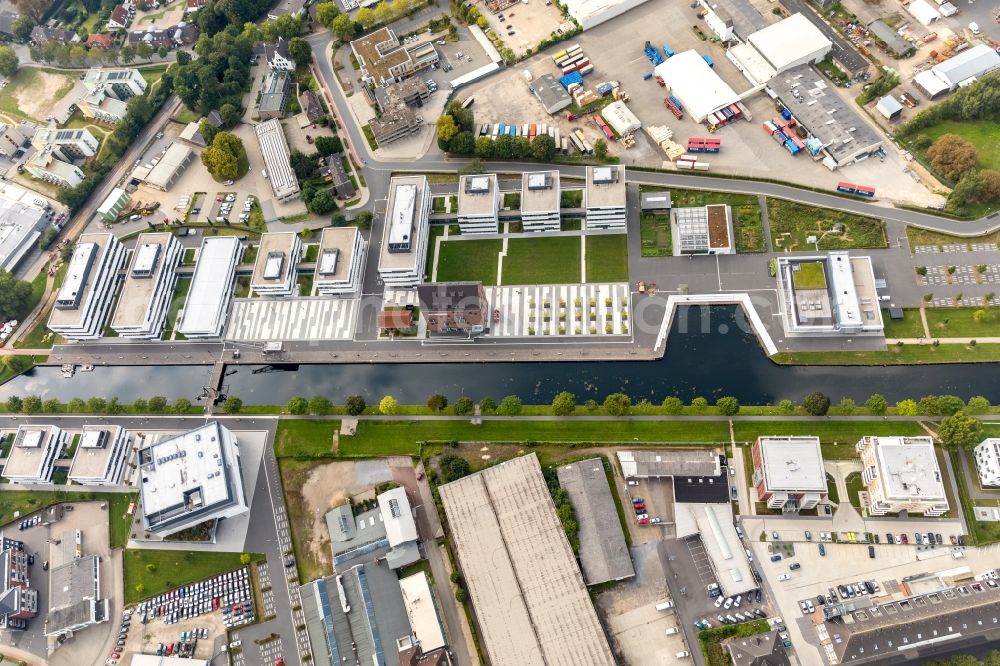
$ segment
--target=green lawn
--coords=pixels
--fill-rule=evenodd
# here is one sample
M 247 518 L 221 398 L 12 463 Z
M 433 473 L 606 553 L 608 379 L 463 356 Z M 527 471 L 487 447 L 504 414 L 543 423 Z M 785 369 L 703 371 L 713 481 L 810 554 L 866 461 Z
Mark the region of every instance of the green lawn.
M 845 478 L 845 482 L 848 492 L 849 503 L 856 508 L 862 508 L 859 497 L 859 493 L 865 490 L 864 482 L 860 473 L 855 472 L 850 474 Z
M 928 327 L 932 337 L 938 338 L 959 337 L 987 337 L 1000 336 L 1000 308 L 994 308 L 955 307 L 953 308 L 927 308 L 926 312 Z M 976 318 L 976 312 L 980 312 L 979 319 Z
M 63 342 L 63 338 L 52 332 L 47 327 L 47 323 L 51 314 L 52 306 L 48 306 L 41 314 L 34 327 L 21 337 L 14 344 L 14 348 L 25 349 L 34 349 L 51 348 L 54 344 Z
M 417 455 L 419 442 L 432 441 L 554 442 L 605 443 L 628 442 L 712 443 L 728 441 L 728 424 L 723 421 L 704 422 L 676 421 L 546 421 L 490 420 L 477 427 L 465 421 L 408 421 L 403 418 L 393 421 L 361 421 L 355 436 L 339 438 L 339 454 L 347 456 L 385 455 Z M 331 456 L 332 432 L 340 427 L 340 422 L 333 420 L 280 420 L 275 442 L 275 456 L 307 459 Z
M 899 346 L 894 345 L 885 351 L 875 351 L 783 352 L 772 355 L 771 360 L 776 363 L 790 365 L 902 365 L 985 362 L 1000 362 L 1000 344 L 981 344 L 974 345 L 956 344 L 924 345 L 910 344 Z
M 174 324 L 178 314 L 186 298 L 191 285 L 192 278 L 186 277 L 181 277 L 177 279 L 174 293 L 165 319 L 164 328 L 163 339 L 170 339 L 170 335 L 173 331 Z
M 771 435 L 778 436 L 813 435 L 818 437 L 823 445 L 824 456 L 835 458 L 852 458 L 857 456 L 852 446 L 865 435 L 888 436 L 886 435 L 913 436 L 927 434 L 917 422 L 910 421 L 900 422 L 880 420 L 864 421 L 846 421 L 830 419 L 814 421 L 733 421 L 733 434 L 735 441 L 752 442 L 758 437 Z
M 885 336 L 888 338 L 917 338 L 924 336 L 924 332 L 919 310 L 916 308 L 908 308 L 903 311 L 904 316 L 902 320 L 894 320 L 890 319 L 888 310 L 883 310 L 882 315 L 885 328 Z
M 887 244 L 884 222 L 874 218 L 777 199 L 769 197 L 767 204 L 770 228 L 775 251 L 790 250 L 814 250 L 815 246 L 806 242 L 809 235 L 817 236 L 819 250 L 832 250 L 858 248 L 886 248 Z M 842 225 L 842 232 L 835 232 L 835 225 Z
M 978 154 L 978 166 L 983 169 L 1000 169 L 1000 126 L 996 122 L 984 120 L 968 120 L 964 121 L 943 121 L 921 132 L 931 138 L 932 142 L 944 134 L 956 134 L 969 141 L 975 146 Z
M 516 209 L 520 209 L 520 193 L 516 192 L 506 192 L 503 197 L 503 205 L 505 208 Z
M 431 225 L 428 240 L 428 245 L 425 269 L 425 280 L 429 282 L 432 274 L 437 243 L 436 239 L 444 234 L 445 227 L 441 225 Z
M 968 537 L 972 544 L 981 546 L 1000 541 L 1000 522 L 981 522 L 976 520 L 974 508 L 976 503 L 970 498 L 966 477 L 962 474 L 955 474 L 959 490 L 961 507 L 970 530 Z M 952 451 L 947 454 L 951 457 L 952 467 L 958 470 L 962 469 L 960 460 L 957 452 Z M 989 501 L 980 501 L 980 504 L 989 504 Z
M 793 282 L 794 288 L 798 290 L 811 289 L 827 289 L 827 282 L 825 274 L 825 267 L 823 262 L 809 262 L 807 263 L 799 263 L 795 266 L 797 270 L 793 271 Z
M 465 240 L 445 241 L 441 243 L 437 277 L 438 282 L 453 281 L 476 280 L 488 285 L 496 285 L 498 259 L 502 246 L 502 239 L 483 239 L 481 240 Z
M 770 628 L 766 619 L 758 619 L 746 623 L 723 625 L 698 632 L 698 638 L 702 653 L 708 666 L 728 666 L 732 663 L 730 654 L 723 642 L 730 638 L 738 639 L 753 636 L 767 632 Z
M 8 85 L 0 91 L 0 110 L 9 114 L 24 117 L 29 117 L 27 113 L 19 108 L 17 100 L 18 91 L 30 90 L 34 93 L 44 95 L 46 90 L 52 88 L 51 84 L 42 84 L 42 73 L 58 78 L 58 85 L 46 99 L 44 105 L 39 105 L 47 109 L 64 97 L 74 86 L 76 79 L 75 75 L 52 69 L 45 69 L 33 67 L 23 67 L 18 69 L 15 75 L 8 79 Z M 45 114 L 35 114 L 41 116 L 35 120 L 41 120 Z
M 672 189 L 671 194 L 672 206 L 677 208 L 688 207 L 697 207 L 714 204 L 729 204 L 731 210 L 737 253 L 757 253 L 766 251 L 761 214 L 758 198 L 754 195 L 736 194 L 686 189 Z
M 959 237 L 907 226 L 907 234 L 911 250 L 918 245 L 934 245 L 938 246 L 948 244 L 961 244 L 967 247 L 971 243 L 991 243 L 995 245 L 1000 241 L 1000 231 L 985 235 L 971 238 Z
M 586 254 L 587 258 L 586 271 L 587 282 L 628 282 L 628 269 L 627 234 L 615 234 L 613 235 L 589 235 L 586 239 Z
M 186 584 L 208 578 L 217 574 L 235 570 L 242 566 L 239 553 L 203 551 L 153 550 L 127 550 L 124 557 L 124 572 L 126 603 L 134 603 Z M 137 588 L 138 584 L 143 586 L 141 593 Z
M 563 190 L 560 195 L 560 208 L 581 208 L 582 206 L 583 190 Z
M 507 256 L 503 260 L 502 279 L 504 285 L 522 285 L 568 283 L 579 283 L 581 279 L 581 242 L 579 237 L 550 237 L 548 238 L 518 238 L 509 240 Z
M 648 213 L 643 213 L 640 219 L 641 256 L 646 257 L 672 256 L 671 229 L 669 215 L 656 215 Z

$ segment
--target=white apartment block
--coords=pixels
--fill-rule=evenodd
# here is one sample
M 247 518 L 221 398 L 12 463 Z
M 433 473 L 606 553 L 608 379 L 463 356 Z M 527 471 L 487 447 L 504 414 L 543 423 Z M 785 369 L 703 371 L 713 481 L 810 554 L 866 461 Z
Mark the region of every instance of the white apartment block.
M 379 272 L 386 286 L 396 288 L 415 287 L 423 281 L 429 231 L 429 217 L 431 202 L 430 189 L 425 176 L 392 177 L 389 186 L 389 192 L 379 265 Z
M 94 339 L 102 336 L 103 328 L 113 300 L 118 272 L 125 260 L 125 248 L 112 233 L 82 234 L 74 248 L 65 278 L 57 296 L 48 324 L 50 330 L 69 339 L 78 340 Z
M 526 172 L 522 174 L 522 182 L 520 204 L 522 227 L 525 232 L 536 232 L 559 231 L 561 223 L 560 218 L 560 175 L 558 171 L 551 171 Z
M 77 106 L 85 116 L 113 124 L 119 122 L 124 116 L 127 110 L 126 102 L 129 98 L 145 93 L 148 84 L 137 69 L 106 69 L 96 68 L 88 71 L 83 80 L 86 91 Z
M 53 127 L 38 128 L 32 137 L 31 144 L 39 150 L 43 150 L 46 146 L 51 146 L 54 153 L 64 160 L 70 161 L 96 155 L 99 150 L 99 141 L 86 129 L 57 129 Z
M 865 436 L 857 443 L 856 448 L 861 457 L 863 467 L 862 476 L 869 497 L 868 510 L 870 515 L 878 516 L 905 511 L 931 517 L 943 515 L 949 510 L 941 471 L 936 456 L 932 440 L 929 436 L 913 437 L 887 437 Z
M 583 198 L 585 212 L 586 230 L 613 230 L 625 232 L 627 222 L 625 172 L 623 166 L 601 166 L 597 167 L 587 167 L 586 182 Z
M 55 461 L 65 448 L 68 438 L 67 433 L 55 425 L 22 425 L 18 429 L 7 457 L 2 476 L 6 477 L 11 483 L 28 485 L 37 484 L 50 484 Z
M 313 282 L 314 287 L 319 294 L 329 296 L 352 295 L 361 289 L 365 255 L 368 246 L 357 227 L 328 227 L 323 229 L 320 242 Z
M 498 214 L 500 202 L 500 194 L 496 174 L 479 174 L 475 175 L 463 175 L 460 179 L 458 206 L 458 222 L 462 234 L 496 234 L 499 230 Z
M 986 486 L 1000 486 L 1000 438 L 987 438 L 974 449 L 974 458 L 981 485 Z
M 143 528 L 161 538 L 211 520 L 217 520 L 246 514 L 249 508 L 244 486 L 237 438 L 232 432 L 217 422 L 213 421 L 188 432 L 154 442 L 138 451 L 139 480 Z
M 172 232 L 140 234 L 136 248 L 132 254 L 117 306 L 110 325 L 121 337 L 141 339 L 158 338 L 162 332 L 176 282 L 176 269 L 182 258 L 183 248 Z
M 293 232 L 264 233 L 261 238 L 250 286 L 251 291 L 260 296 L 276 297 L 297 295 L 296 266 L 302 256 L 302 243 L 297 233 Z
M 131 444 L 127 431 L 120 426 L 89 426 L 84 426 L 68 476 L 70 482 L 83 485 L 100 486 L 116 486 L 122 484 L 125 469 L 128 461 Z
M 0 123 L 0 154 L 10 158 L 20 149 L 24 146 L 26 139 L 25 135 L 20 131 L 19 127 L 5 123 Z
M 36 152 L 23 166 L 34 178 L 62 187 L 72 188 L 81 183 L 85 178 L 83 171 L 73 164 L 59 158 L 56 154 L 56 150 L 51 146 L 47 146 L 42 150 Z
M 209 338 L 221 336 L 226 320 L 235 285 L 235 271 L 244 247 L 236 236 L 203 238 L 188 295 L 176 330 L 187 338 Z

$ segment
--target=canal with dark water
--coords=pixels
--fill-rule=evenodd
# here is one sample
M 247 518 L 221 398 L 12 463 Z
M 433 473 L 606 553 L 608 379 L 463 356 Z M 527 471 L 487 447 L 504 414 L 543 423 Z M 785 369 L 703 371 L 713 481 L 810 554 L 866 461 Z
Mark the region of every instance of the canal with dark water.
M 601 401 L 609 393 L 622 391 L 636 400 L 646 399 L 657 403 L 672 394 L 687 402 L 698 395 L 709 399 L 732 394 L 744 404 L 770 404 L 786 398 L 797 401 L 815 389 L 837 401 L 846 396 L 861 404 L 872 392 L 881 392 L 891 401 L 931 394 L 955 394 L 965 399 L 982 394 L 995 403 L 1000 402 L 1000 364 L 961 364 L 914 366 L 820 367 L 780 366 L 770 362 L 746 323 L 741 309 L 735 306 L 681 309 L 675 318 L 663 360 L 602 362 L 337 364 L 272 367 L 229 366 L 225 383 L 229 393 L 241 397 L 246 404 L 282 404 L 295 395 L 323 395 L 340 404 L 348 394 L 362 394 L 370 403 L 389 393 L 402 403 L 422 403 L 434 392 L 444 393 L 452 400 L 464 394 L 476 400 L 489 396 L 497 400 L 511 393 L 519 396 L 527 403 L 548 403 L 558 391 L 571 390 L 581 402 L 590 398 Z M 210 379 L 209 366 L 117 367 L 100 367 L 64 380 L 58 367 L 38 367 L 0 387 L 0 397 L 34 395 L 61 399 L 117 396 L 122 403 L 156 395 L 194 399 Z

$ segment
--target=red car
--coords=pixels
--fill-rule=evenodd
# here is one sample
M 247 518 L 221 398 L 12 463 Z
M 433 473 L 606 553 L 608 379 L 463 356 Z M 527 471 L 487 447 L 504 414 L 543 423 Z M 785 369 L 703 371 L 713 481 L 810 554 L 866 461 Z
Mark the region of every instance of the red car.
M 900 535 L 901 543 L 906 544 L 908 544 L 908 536 L 904 533 Z
M 649 518 L 641 518 L 637 521 L 639 525 L 648 525 L 650 522 Z
M 634 503 L 633 506 L 637 513 L 641 513 L 645 511 L 645 504 L 643 503 Z

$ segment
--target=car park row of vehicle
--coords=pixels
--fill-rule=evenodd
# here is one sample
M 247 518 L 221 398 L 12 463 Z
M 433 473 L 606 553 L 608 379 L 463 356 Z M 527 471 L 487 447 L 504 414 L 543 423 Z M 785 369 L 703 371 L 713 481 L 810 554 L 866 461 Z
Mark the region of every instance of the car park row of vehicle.
M 645 525 L 661 523 L 662 519 L 658 517 L 651 518 L 648 514 L 644 498 L 640 497 L 635 497 L 631 499 L 636 518 L 639 525 Z M 633 485 L 630 481 L 629 485 Z
M 132 611 L 127 609 L 123 613 L 119 636 L 115 646 L 106 662 L 106 666 L 116 666 L 120 658 L 127 640 L 129 631 Z
M 181 658 L 192 658 L 197 647 L 198 639 L 208 639 L 208 629 L 203 627 L 180 633 L 179 640 L 172 643 L 160 643 L 157 648 L 156 656 L 171 656 Z
M 194 617 L 221 609 L 224 615 L 224 622 L 227 627 L 245 624 L 253 620 L 252 584 L 248 567 L 231 572 L 218 575 L 206 580 L 190 584 L 142 602 L 137 606 L 143 624 L 147 623 L 147 618 L 162 617 L 167 625 L 181 620 Z

